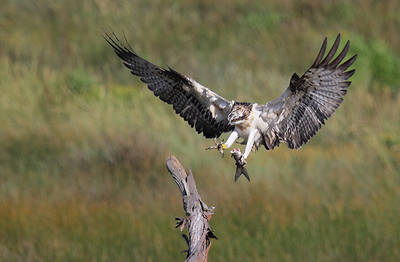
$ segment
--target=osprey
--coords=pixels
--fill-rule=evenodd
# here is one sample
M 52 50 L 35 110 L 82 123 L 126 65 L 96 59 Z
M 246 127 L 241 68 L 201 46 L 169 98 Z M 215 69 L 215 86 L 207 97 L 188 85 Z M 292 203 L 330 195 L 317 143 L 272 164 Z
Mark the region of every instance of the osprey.
M 321 48 L 313 64 L 301 77 L 294 73 L 291 78 L 288 86 L 281 96 L 264 104 L 241 102 L 226 99 L 200 84 L 194 80 L 170 68 L 166 69 L 153 64 L 136 54 L 129 45 L 124 45 L 115 35 L 111 36 L 106 33 L 105 38 L 132 74 L 138 76 L 156 96 L 166 103 L 173 105 L 173 109 L 193 128 L 207 138 L 218 138 L 223 132 L 232 132 L 225 143 L 218 143 L 214 140 L 217 145 L 208 148 L 218 149 L 222 154 L 224 149 L 230 148 L 238 138 L 242 138 L 245 145 L 244 155 L 237 148 L 230 152 L 235 159 L 237 167 L 235 181 L 242 173 L 249 179 L 245 167 L 247 158 L 253 148 L 257 150 L 260 145 L 264 146 L 267 150 L 271 150 L 282 142 L 286 142 L 290 149 L 297 149 L 309 141 L 340 105 L 347 90 L 351 83 L 348 79 L 354 74 L 355 70 L 346 71 L 356 60 L 357 54 L 342 63 L 349 49 L 350 41 L 346 43 L 342 51 L 333 59 L 340 43 L 340 33 L 337 37 L 332 47 L 325 57 L 327 38 L 325 37 Z

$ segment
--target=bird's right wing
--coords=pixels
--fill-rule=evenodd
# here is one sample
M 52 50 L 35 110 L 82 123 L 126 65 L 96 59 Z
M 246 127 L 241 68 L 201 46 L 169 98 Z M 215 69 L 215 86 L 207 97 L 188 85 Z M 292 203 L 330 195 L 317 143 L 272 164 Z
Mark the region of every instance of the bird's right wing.
M 119 57 L 123 60 L 123 64 L 129 69 L 133 75 L 139 76 L 142 82 L 146 83 L 149 89 L 158 97 L 165 102 L 173 105 L 175 112 L 188 122 L 190 126 L 195 128 L 198 133 L 202 133 L 207 138 L 214 138 L 218 137 L 224 132 L 232 131 L 234 127 L 228 123 L 227 117 L 231 110 L 234 102 L 229 101 L 193 80 L 181 74 L 170 68 L 168 70 L 155 65 L 138 56 L 129 46 L 124 46 L 114 34 L 110 35 L 106 34 L 105 39 Z
M 342 64 L 342 62 L 348 51 L 350 42 L 348 41 L 339 55 L 334 60 L 333 58 L 339 46 L 340 40 L 340 33 L 336 39 L 331 49 L 324 58 L 327 42 L 326 37 L 317 57 L 311 67 L 300 77 L 296 74 L 293 74 L 288 87 L 281 97 L 268 103 L 260 109 L 263 111 L 261 117 L 266 121 L 271 121 L 272 130 L 269 139 L 265 138 L 266 142 L 265 144 L 272 148 L 281 142 L 286 142 L 291 149 L 296 149 L 300 147 L 312 137 L 335 111 L 340 105 L 347 90 L 351 83 L 348 79 L 354 74 L 355 70 L 346 70 L 353 64 L 356 59 L 356 54 Z

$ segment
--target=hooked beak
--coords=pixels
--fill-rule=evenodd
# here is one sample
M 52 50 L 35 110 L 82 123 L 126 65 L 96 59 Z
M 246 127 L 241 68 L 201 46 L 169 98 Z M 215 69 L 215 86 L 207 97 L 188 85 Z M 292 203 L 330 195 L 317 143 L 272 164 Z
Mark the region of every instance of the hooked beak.
M 228 115 L 227 120 L 228 120 L 230 125 L 234 125 L 234 123 L 233 119 L 234 115 L 233 116 L 232 112 Z
M 231 124 L 232 126 L 232 120 L 231 122 L 232 118 L 231 112 L 227 117 L 227 119 L 230 125 Z

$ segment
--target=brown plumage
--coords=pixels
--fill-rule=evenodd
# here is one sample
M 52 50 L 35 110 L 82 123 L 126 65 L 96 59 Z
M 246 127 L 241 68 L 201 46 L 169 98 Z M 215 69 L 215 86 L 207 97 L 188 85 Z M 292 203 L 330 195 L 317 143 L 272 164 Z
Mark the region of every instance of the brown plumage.
M 124 46 L 115 35 L 106 35 L 105 39 L 113 48 L 116 54 L 123 60 L 123 64 L 129 69 L 133 75 L 139 76 L 141 81 L 145 83 L 152 92 L 163 101 L 173 105 L 174 111 L 184 119 L 192 127 L 199 133 L 203 133 L 206 138 L 213 138 L 218 137 L 224 132 L 232 131 L 235 127 L 230 125 L 226 118 L 220 117 L 209 108 L 209 103 L 202 101 L 208 97 L 195 92 L 195 86 L 202 88 L 198 83 L 177 72 L 171 68 L 165 69 L 155 65 L 138 56 L 130 47 Z M 204 92 L 210 95 L 218 96 L 208 89 L 204 88 Z M 230 102 L 220 98 L 225 101 L 221 106 L 228 106 L 230 111 Z
M 275 141 L 271 141 L 271 145 L 277 145 L 281 141 L 286 142 L 290 148 L 298 149 L 313 136 L 341 104 L 351 82 L 347 80 L 355 73 L 355 69 L 346 71 L 354 62 L 357 56 L 355 55 L 340 65 L 348 51 L 350 42 L 348 41 L 340 54 L 333 61 L 332 59 L 339 46 L 340 40 L 340 35 L 338 35 L 331 49 L 323 60 L 327 42 L 326 37 L 318 55 L 312 66 L 299 78 L 297 74 L 293 74 L 288 88 L 281 97 L 260 108 L 263 112 L 262 117 L 276 126 L 270 131 L 275 133 L 269 137 L 275 137 Z M 281 112 L 276 119 L 270 119 L 267 112 Z
M 233 131 L 225 144 L 215 147 L 219 149 L 230 148 L 237 138 L 242 138 L 247 145 L 243 157 L 247 158 L 253 146 L 264 145 L 268 151 L 283 142 L 287 143 L 289 148 L 294 149 L 300 148 L 304 144 L 315 134 L 340 105 L 351 83 L 348 79 L 354 74 L 355 70 L 347 70 L 356 61 L 356 55 L 342 63 L 349 50 L 350 42 L 346 43 L 342 51 L 334 58 L 340 43 L 340 33 L 329 52 L 325 55 L 327 44 L 327 38 L 324 39 L 322 46 L 314 62 L 308 70 L 300 77 L 295 73 L 291 77 L 288 87 L 280 97 L 265 104 L 249 103 L 230 101 L 222 97 L 188 77 L 177 72 L 171 68 L 165 69 L 155 65 L 138 56 L 130 47 L 124 46 L 115 35 L 106 35 L 105 39 L 112 47 L 117 55 L 123 60 L 123 64 L 135 75 L 141 79 L 155 95 L 165 102 L 173 105 L 174 110 L 198 132 L 209 138 L 219 137 L 223 132 Z

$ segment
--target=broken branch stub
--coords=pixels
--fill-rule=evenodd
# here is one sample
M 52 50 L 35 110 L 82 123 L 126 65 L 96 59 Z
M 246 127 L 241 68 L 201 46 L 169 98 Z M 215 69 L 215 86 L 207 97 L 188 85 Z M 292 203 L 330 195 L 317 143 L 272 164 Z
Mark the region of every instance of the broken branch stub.
M 183 200 L 183 207 L 186 214 L 183 219 L 177 217 L 177 227 L 180 227 L 181 232 L 186 226 L 189 233 L 189 238 L 185 234 L 184 237 L 188 244 L 187 257 L 185 262 L 207 262 L 208 253 L 211 243 L 210 239 L 213 238 L 217 239 L 210 228 L 209 221 L 214 213 L 214 207 L 209 207 L 202 201 L 200 196 L 198 193 L 193 175 L 191 171 L 187 173 L 184 168 L 174 155 L 167 159 L 167 168 L 171 174 L 179 188 L 182 194 Z

